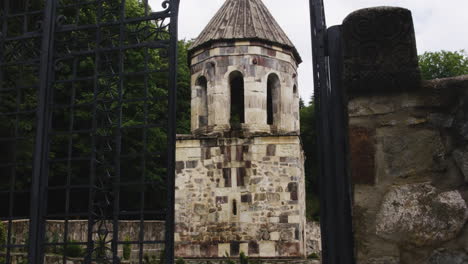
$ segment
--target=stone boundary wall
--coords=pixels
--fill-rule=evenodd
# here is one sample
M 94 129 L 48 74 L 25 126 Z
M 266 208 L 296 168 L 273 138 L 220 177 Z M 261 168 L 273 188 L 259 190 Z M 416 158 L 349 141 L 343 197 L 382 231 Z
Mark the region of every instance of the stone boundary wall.
M 70 220 L 68 223 L 68 241 L 79 242 L 87 242 L 88 224 L 88 220 Z M 164 236 L 165 228 L 164 221 L 145 221 L 143 225 L 144 240 L 149 241 L 164 240 Z M 48 242 L 63 243 L 64 241 L 64 235 L 65 221 L 61 220 L 48 220 L 46 223 L 46 238 Z M 140 221 L 119 221 L 119 237 L 121 241 L 128 239 L 132 241 L 139 241 Z M 12 242 L 18 244 L 25 244 L 29 233 L 29 220 L 14 220 L 12 226 Z M 150 256 L 158 256 L 164 245 L 144 245 L 144 254 L 148 254 Z M 138 245 L 132 245 L 132 250 L 131 259 L 138 258 L 139 250 Z M 122 256 L 123 250 L 123 246 L 119 245 L 119 255 Z M 109 224 L 108 228 L 112 229 L 112 225 Z M 109 237 L 112 238 L 112 233 Z
M 314 253 L 320 257 L 321 252 L 321 246 L 320 225 L 316 222 L 308 222 L 306 231 L 307 255 Z M 69 228 L 70 240 L 82 242 L 87 241 L 87 225 L 89 223 L 85 220 L 69 220 Z M 145 221 L 144 226 L 144 234 L 145 240 L 160 240 L 164 239 L 164 230 L 165 226 L 163 221 Z M 18 220 L 13 221 L 12 232 L 14 239 L 13 243 L 24 244 L 28 235 L 29 225 L 29 220 Z M 138 241 L 140 226 L 140 221 L 121 221 L 121 225 L 119 229 L 121 230 L 120 236 L 124 238 L 129 238 L 134 241 Z M 46 227 L 48 240 L 51 241 L 56 233 L 58 241 L 63 241 L 63 235 L 64 221 L 56 220 L 49 220 Z M 290 263 L 316 263 L 312 260 L 304 261 L 305 260 L 269 260 L 261 263 L 266 264 L 274 264 Z M 143 253 L 152 256 L 159 256 L 161 246 L 157 245 L 146 245 Z M 21 263 L 25 258 L 25 253 L 12 253 L 12 264 Z M 61 263 L 62 258 L 57 256 L 46 256 L 47 264 Z M 131 259 L 135 260 L 138 259 L 139 248 L 135 245 L 132 249 Z M 69 259 L 67 263 L 76 264 L 81 264 L 83 260 L 77 259 Z M 186 263 L 207 263 L 204 261 L 186 260 Z M 211 264 L 216 264 L 215 260 L 211 259 Z M 122 254 L 122 247 L 119 247 L 119 253 Z
M 354 185 L 354 219 L 357 263 L 417 264 L 421 263 L 438 264 L 457 264 L 468 263 L 468 76 L 428 81 L 412 91 L 374 93 L 370 95 L 356 94 L 351 91 L 348 108 L 352 174 Z

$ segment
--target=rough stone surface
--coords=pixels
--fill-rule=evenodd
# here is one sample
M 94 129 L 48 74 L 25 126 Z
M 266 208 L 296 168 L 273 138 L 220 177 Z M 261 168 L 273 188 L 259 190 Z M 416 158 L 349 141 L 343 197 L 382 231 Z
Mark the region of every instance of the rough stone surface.
M 458 149 L 453 152 L 453 156 L 456 162 L 459 169 L 460 169 L 464 176 L 466 182 L 468 182 L 468 153 L 466 150 L 462 150 Z
M 198 161 L 195 169 L 188 166 L 176 173 L 176 255 L 182 257 L 223 257 L 227 253 L 231 256 L 238 256 L 242 249 L 246 255 L 257 257 L 304 257 L 306 242 L 305 204 L 304 159 L 299 138 L 295 136 L 265 136 L 248 138 L 232 138 L 216 137 L 214 142 L 210 139 L 181 139 L 177 141 L 176 161 L 188 164 Z
M 463 219 L 461 213 L 449 219 L 449 215 L 466 206 L 468 200 L 467 169 L 466 153 L 468 148 L 468 75 L 453 78 L 428 81 L 423 82 L 423 89 L 406 92 L 396 89 L 394 93 L 380 92 L 365 94 L 351 90 L 348 108 L 350 129 L 357 129 L 359 133 L 350 132 L 350 152 L 373 156 L 361 162 L 351 162 L 353 174 L 367 175 L 372 166 L 369 160 L 374 160 L 374 173 L 375 180 L 373 185 L 354 179 L 354 221 L 357 263 L 374 262 L 394 258 L 396 263 L 409 264 L 427 264 L 435 246 L 443 246 L 449 253 L 463 249 L 468 253 L 468 228 Z M 388 198 L 389 193 L 399 194 L 393 205 Z M 363 151 L 372 147 L 363 147 L 364 143 L 373 147 L 376 151 Z M 426 182 L 419 189 L 426 191 L 416 191 L 414 186 Z M 365 136 L 365 131 L 376 131 Z M 394 189 L 407 190 L 398 192 Z
M 357 184 L 369 184 L 371 185 L 375 183 L 375 151 L 374 136 L 375 132 L 369 129 L 362 127 L 351 126 L 349 130 L 349 134 L 350 154 L 352 173 L 351 173 L 353 182 Z
M 411 12 L 407 9 L 391 7 L 377 7 L 364 9 L 353 12 L 343 21 L 344 62 L 345 66 L 344 75 L 349 89 L 354 92 L 365 92 L 378 90 L 383 91 L 397 91 L 417 89 L 420 85 L 421 76 L 418 64 L 415 36 Z
M 438 132 L 430 130 L 416 130 L 409 133 L 393 133 L 390 129 L 385 128 L 377 130 L 382 139 L 382 150 L 385 161 L 385 168 L 386 174 L 392 177 L 407 177 L 431 170 L 434 165 L 434 158 L 443 155 L 444 149 L 442 141 Z
M 398 258 L 394 257 L 381 257 L 377 258 L 374 258 L 370 259 L 367 261 L 362 264 L 400 264 L 400 262 Z
M 456 251 L 449 251 L 444 249 L 440 249 L 440 250 L 435 251 L 428 261 L 428 264 L 468 264 L 468 255 L 466 252 Z
M 454 191 L 439 193 L 432 185 L 425 183 L 419 184 L 405 185 L 392 188 L 384 198 L 376 221 L 376 231 L 379 236 L 396 242 L 402 244 L 408 243 L 418 246 L 436 245 L 454 238 L 464 226 L 468 217 L 468 212 L 466 203 L 462 198 L 458 191 Z
M 306 250 L 307 256 L 314 254 L 320 256 L 322 251 L 321 232 L 320 227 L 320 223 L 316 222 L 307 222 L 306 233 L 306 240 L 307 248 Z

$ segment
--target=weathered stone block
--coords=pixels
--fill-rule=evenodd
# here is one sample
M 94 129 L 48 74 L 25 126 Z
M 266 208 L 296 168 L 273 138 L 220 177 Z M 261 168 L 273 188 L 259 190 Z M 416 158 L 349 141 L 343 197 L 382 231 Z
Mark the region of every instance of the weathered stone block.
M 224 256 L 228 255 L 229 256 L 231 251 L 231 247 L 230 243 L 221 243 L 219 244 L 218 245 L 218 256 Z
M 288 220 L 289 218 L 287 214 L 281 214 L 279 218 L 281 224 L 282 223 L 288 223 Z
M 275 241 L 279 241 L 280 239 L 280 233 L 276 231 L 277 232 L 271 232 L 270 235 L 270 240 Z
M 260 241 L 259 244 L 259 253 L 260 257 L 269 257 L 276 256 L 277 252 L 276 247 L 276 243 L 273 241 Z
M 453 156 L 458 167 L 463 174 L 465 178 L 465 181 L 468 182 L 468 151 L 459 149 L 458 149 L 453 152 Z
M 468 255 L 466 252 L 456 251 L 451 251 L 443 249 L 439 249 L 434 252 L 427 263 L 430 264 L 464 264 L 468 263 Z
M 361 127 L 350 126 L 349 131 L 349 144 L 350 148 L 351 170 L 352 182 L 355 184 L 375 184 L 375 141 L 374 136 L 375 132 L 367 128 Z
M 194 161 L 186 161 L 186 165 L 187 169 L 192 169 L 197 167 L 198 165 L 198 161 L 196 160 L 192 160 Z
M 294 257 L 300 256 L 300 253 L 301 251 L 299 243 L 293 242 L 283 242 L 278 245 L 278 246 L 280 250 L 280 254 L 283 256 L 287 256 Z
M 247 243 L 241 243 L 240 246 L 240 252 L 245 254 L 247 257 L 249 254 L 249 244 Z
M 394 177 L 408 177 L 420 173 L 434 169 L 436 166 L 434 157 L 443 156 L 445 151 L 438 131 L 430 130 L 404 130 L 400 131 L 391 129 L 379 129 L 377 134 L 380 139 L 381 137 L 383 155 L 384 169 L 387 175 Z
M 276 145 L 270 144 L 271 145 L 267 145 L 266 155 L 269 156 L 275 156 L 276 150 Z
M 201 243 L 200 250 L 203 258 L 204 257 L 212 258 L 218 256 L 218 246 L 217 244 L 203 243 L 202 245 Z
M 176 173 L 181 173 L 182 171 L 185 167 L 185 163 L 182 161 L 177 161 L 176 164 Z
M 381 237 L 401 244 L 406 243 L 417 246 L 421 246 L 436 245 L 453 238 L 458 234 L 465 224 L 468 219 L 468 207 L 458 191 L 452 191 L 440 193 L 432 186 L 426 182 L 421 184 L 410 184 L 392 188 L 385 196 L 376 219 L 376 233 Z
M 349 15 L 343 22 L 344 68 L 345 82 L 350 93 L 370 91 L 383 91 L 412 90 L 420 87 L 421 75 L 419 70 L 415 36 L 411 12 L 407 9 L 391 7 L 378 7 L 358 10 Z
M 216 197 L 216 203 L 219 204 L 224 204 L 228 203 L 228 197 L 226 196 L 220 196 Z
M 244 194 L 246 195 L 242 195 L 241 198 L 241 202 L 244 203 L 251 203 L 252 201 L 252 195 L 250 194 Z

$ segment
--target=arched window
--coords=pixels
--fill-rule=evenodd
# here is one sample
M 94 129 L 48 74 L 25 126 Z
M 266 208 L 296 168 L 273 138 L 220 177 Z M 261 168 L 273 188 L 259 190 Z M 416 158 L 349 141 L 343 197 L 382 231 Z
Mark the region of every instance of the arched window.
M 207 89 L 207 79 L 203 76 L 202 76 L 197 79 L 196 84 L 196 88 L 197 98 L 199 99 L 198 112 L 198 117 L 199 127 L 207 126 L 208 124 L 208 110 Z
M 244 81 L 243 77 L 241 73 L 236 71 L 229 74 L 230 91 L 231 95 L 230 118 L 230 125 L 236 125 L 241 124 L 245 122 L 244 99 Z
M 298 95 L 297 87 L 295 84 L 293 88 L 293 93 L 294 97 L 297 97 Z
M 267 87 L 267 123 L 268 125 L 272 125 L 276 123 L 279 110 L 279 97 L 281 85 L 278 76 L 275 74 L 271 74 L 268 76 Z

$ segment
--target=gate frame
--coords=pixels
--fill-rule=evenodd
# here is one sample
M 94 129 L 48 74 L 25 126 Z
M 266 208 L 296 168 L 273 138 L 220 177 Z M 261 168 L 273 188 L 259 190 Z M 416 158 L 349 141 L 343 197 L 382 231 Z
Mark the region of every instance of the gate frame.
M 39 264 L 44 262 L 47 206 L 49 163 L 49 146 L 51 138 L 50 134 L 52 114 L 51 97 L 54 81 L 54 68 L 55 58 L 54 46 L 57 24 L 61 18 L 57 16 L 58 0 L 43 0 L 44 5 L 38 12 L 43 13 L 41 29 L 37 34 L 29 34 L 25 32 L 20 36 L 26 39 L 40 37 L 40 54 L 38 60 L 42 66 L 37 75 L 37 89 L 36 125 L 35 140 L 32 160 L 33 164 L 33 171 L 31 175 L 31 182 L 29 190 L 30 196 L 28 245 L 23 245 L 27 250 L 29 263 Z M 156 48 L 165 47 L 168 52 L 169 62 L 168 73 L 168 129 L 167 172 L 166 176 L 167 196 L 166 206 L 164 210 L 165 216 L 165 239 L 166 263 L 174 263 L 174 250 L 175 168 L 176 118 L 177 86 L 178 23 L 179 0 L 163 0 L 162 5 L 165 10 L 145 14 L 147 20 L 170 18 L 168 30 L 169 38 Z M 115 254 L 119 242 L 114 236 L 112 245 L 113 257 L 111 261 L 115 263 L 119 262 Z M 7 20 L 11 14 L 8 1 L 1 4 L 5 11 L 3 19 Z M 114 232 L 119 229 L 115 225 L 115 209 L 113 213 Z M 120 14 L 120 25 L 121 29 L 125 18 Z M 8 264 L 10 260 L 9 248 L 6 255 Z M 11 219 L 8 225 L 8 235 L 11 231 Z M 14 246 L 8 242 L 5 247 L 10 248 Z M 6 30 L 5 34 L 0 36 L 9 39 Z M 94 243 L 89 241 L 85 243 L 88 247 Z M 6 23 L 1 30 L 9 29 Z M 119 0 L 122 7 L 126 0 Z M 149 5 L 148 0 L 143 0 L 143 4 Z M 83 1 L 76 4 L 87 4 Z M 108 215 L 110 221 L 113 215 Z M 88 233 L 94 232 L 88 228 Z M 31 2 L 27 0 L 26 5 Z M 64 245 L 69 242 L 64 241 Z M 93 213 L 89 210 L 88 214 Z
M 311 21 L 314 81 L 314 99 L 316 119 L 319 167 L 320 213 L 322 240 L 322 264 L 355 264 L 352 216 L 352 192 L 350 176 L 348 130 L 347 98 L 343 83 L 343 61 L 341 25 L 327 28 L 323 0 L 309 0 Z

